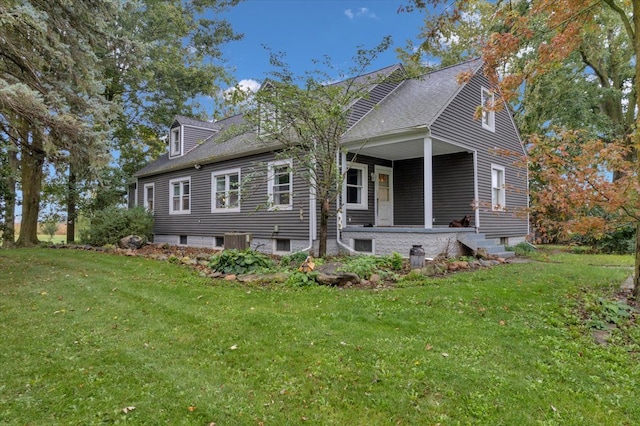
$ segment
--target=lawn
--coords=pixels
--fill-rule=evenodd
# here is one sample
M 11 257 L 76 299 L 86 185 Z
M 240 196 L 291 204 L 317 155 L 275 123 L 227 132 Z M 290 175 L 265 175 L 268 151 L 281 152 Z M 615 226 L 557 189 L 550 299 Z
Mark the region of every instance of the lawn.
M 76 250 L 36 249 L 0 250 L 0 365 L 0 425 L 78 424 L 296 425 L 305 423 L 319 425 L 471 424 L 476 425 L 640 425 L 640 359 L 638 326 L 604 311 L 602 301 L 610 299 L 630 272 L 631 258 L 566 254 L 537 255 L 537 262 L 508 265 L 441 278 L 406 281 L 394 288 L 375 290 L 272 286 L 248 286 L 202 278 L 186 267 L 152 260 Z M 619 322 L 607 346 L 595 344 L 587 317 L 600 315 Z

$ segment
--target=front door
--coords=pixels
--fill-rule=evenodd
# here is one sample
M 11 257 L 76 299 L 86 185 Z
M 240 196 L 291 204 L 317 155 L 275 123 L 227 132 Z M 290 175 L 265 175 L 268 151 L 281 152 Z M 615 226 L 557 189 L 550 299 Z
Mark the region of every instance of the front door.
M 375 171 L 376 217 L 376 226 L 393 226 L 393 171 L 391 168 L 380 166 L 375 166 Z

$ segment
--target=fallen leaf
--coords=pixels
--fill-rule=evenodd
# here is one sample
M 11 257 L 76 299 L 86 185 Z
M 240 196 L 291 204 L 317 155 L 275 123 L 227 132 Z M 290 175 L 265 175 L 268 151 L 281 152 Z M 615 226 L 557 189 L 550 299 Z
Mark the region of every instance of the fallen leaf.
M 196 406 L 192 405 L 191 404 L 188 408 L 189 412 L 194 412 L 197 408 Z
M 426 350 L 429 351 L 433 349 L 433 346 L 429 344 L 428 343 L 425 347 Z
M 125 414 L 127 414 L 131 412 L 137 408 L 134 406 L 129 406 L 124 408 L 123 407 L 122 412 Z
M 238 346 L 235 344 L 233 345 L 229 348 L 230 350 L 234 350 L 238 349 Z
M 499 323 L 499 325 L 504 326 L 506 325 L 506 322 L 503 320 L 502 319 Z
M 550 404 L 551 409 L 555 412 L 557 412 L 557 408 L 555 406 L 551 405 Z
M 442 356 L 445 357 L 449 357 L 449 354 L 447 353 L 442 353 Z

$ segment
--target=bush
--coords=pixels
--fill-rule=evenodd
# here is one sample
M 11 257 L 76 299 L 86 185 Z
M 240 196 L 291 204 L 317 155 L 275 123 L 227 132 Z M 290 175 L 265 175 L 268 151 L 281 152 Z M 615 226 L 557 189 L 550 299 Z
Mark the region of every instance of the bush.
M 274 262 L 267 256 L 250 249 L 244 250 L 234 250 L 225 250 L 211 257 L 209 266 L 212 270 L 226 274 L 243 274 L 263 270 L 267 270 L 274 267 Z
M 95 246 L 102 246 L 110 244 L 118 244 L 119 240 L 128 235 L 137 235 L 150 240 L 153 230 L 153 215 L 141 207 L 128 208 L 112 207 L 106 209 L 94 212 L 89 219 L 89 226 L 80 232 L 80 238 L 83 243 Z

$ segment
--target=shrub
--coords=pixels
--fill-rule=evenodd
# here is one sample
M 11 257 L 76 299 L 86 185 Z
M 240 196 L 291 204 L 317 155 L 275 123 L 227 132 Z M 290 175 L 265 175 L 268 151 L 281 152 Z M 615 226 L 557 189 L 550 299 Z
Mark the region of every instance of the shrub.
M 280 265 L 286 268 L 293 267 L 297 268 L 299 266 L 305 261 L 309 254 L 305 252 L 296 252 L 291 254 L 282 256 L 280 261 Z
M 289 275 L 286 281 L 285 280 L 285 285 L 291 287 L 304 287 L 308 286 L 317 285 L 316 277 L 318 276 L 318 272 L 307 273 L 296 271 Z
M 260 270 L 267 270 L 274 267 L 274 262 L 267 256 L 251 249 L 243 250 L 225 250 L 215 255 L 210 258 L 209 267 L 215 271 L 227 274 L 243 274 Z
M 102 210 L 94 212 L 89 219 L 89 226 L 80 232 L 80 238 L 83 243 L 89 244 L 95 246 L 103 246 L 109 244 L 117 244 L 119 240 L 128 235 L 137 235 L 147 239 L 151 238 L 153 230 L 153 215 L 141 207 L 128 208 L 114 207 L 109 207 Z

